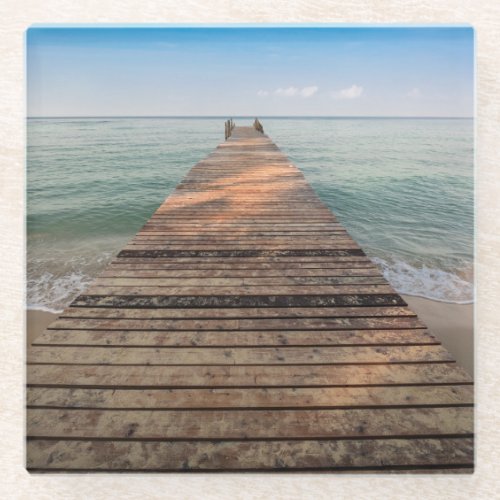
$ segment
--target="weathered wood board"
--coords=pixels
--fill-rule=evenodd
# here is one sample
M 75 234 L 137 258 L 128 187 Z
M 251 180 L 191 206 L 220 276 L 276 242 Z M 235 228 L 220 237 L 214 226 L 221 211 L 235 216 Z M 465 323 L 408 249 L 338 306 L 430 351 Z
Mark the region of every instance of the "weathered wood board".
M 27 466 L 30 471 L 343 471 L 471 472 L 473 467 L 473 382 L 391 286 L 315 193 L 300 172 L 268 137 L 249 127 L 234 127 L 228 140 L 196 165 L 101 275 L 35 340 L 28 353 L 27 390 Z

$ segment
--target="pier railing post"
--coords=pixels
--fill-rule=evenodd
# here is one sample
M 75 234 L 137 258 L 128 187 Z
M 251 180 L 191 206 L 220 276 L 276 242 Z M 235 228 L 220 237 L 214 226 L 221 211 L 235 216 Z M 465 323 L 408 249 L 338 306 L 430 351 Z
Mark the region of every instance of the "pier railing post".
M 258 118 L 255 118 L 254 123 L 253 125 L 255 129 L 263 134 L 264 132 L 263 127 Z
M 234 130 L 235 125 L 233 120 L 232 118 L 230 119 L 225 121 L 225 140 L 227 140 L 231 135 L 233 128 Z

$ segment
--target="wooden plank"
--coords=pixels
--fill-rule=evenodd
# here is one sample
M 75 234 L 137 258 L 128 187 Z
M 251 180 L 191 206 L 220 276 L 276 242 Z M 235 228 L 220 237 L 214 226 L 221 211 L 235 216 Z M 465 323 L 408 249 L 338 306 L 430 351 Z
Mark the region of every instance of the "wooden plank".
M 216 237 L 220 241 L 233 240 L 241 237 L 255 239 L 260 239 L 271 236 L 290 238 L 294 236 L 313 237 L 331 237 L 344 236 L 348 234 L 345 229 L 328 230 L 308 229 L 310 230 L 284 229 L 278 229 L 270 230 L 242 228 L 221 230 L 221 229 L 201 229 L 196 230 L 182 227 L 169 229 L 165 229 L 161 226 L 152 227 L 145 225 L 141 230 L 133 239 L 136 240 L 163 237 L 176 237 L 173 239 L 189 239 L 195 237 L 199 239 L 207 237 L 212 238 Z
M 280 262 L 245 261 L 243 262 L 228 261 L 229 259 L 220 260 L 214 259 L 207 260 L 200 262 L 182 259 L 175 263 L 170 262 L 160 259 L 128 259 L 122 258 L 111 263 L 107 269 L 112 270 L 118 269 L 131 270 L 183 270 L 198 272 L 204 270 L 224 270 L 228 271 L 237 270 L 245 271 L 250 270 L 256 270 L 269 271 L 278 273 L 288 271 L 293 272 L 294 271 L 299 272 L 312 270 L 319 271 L 339 270 L 339 272 L 349 271 L 356 272 L 364 272 L 369 269 L 376 270 L 378 275 L 378 269 L 372 264 L 364 261 L 335 262 L 298 262 L 292 261 L 288 263 Z M 293 266 L 294 269 L 288 269 Z
M 270 222 L 259 218 L 244 222 L 233 219 L 207 222 L 201 222 L 197 217 L 185 222 L 177 221 L 171 217 L 162 217 L 155 214 L 146 222 L 144 227 L 148 226 L 159 225 L 176 228 L 199 228 L 204 230 L 216 228 L 222 230 L 226 228 L 249 229 L 261 229 L 265 228 L 268 230 L 275 231 L 284 228 L 287 230 L 296 229 L 301 230 L 322 229 L 330 229 L 335 230 L 340 228 L 344 229 L 342 225 L 336 221 L 331 220 L 326 222 L 322 221 L 309 222 L 299 221 L 294 221 L 286 219 L 280 222 Z
M 166 410 L 153 411 L 145 410 L 135 410 L 31 409 L 27 410 L 27 433 L 28 437 L 55 438 L 63 436 L 67 438 L 91 439 L 97 437 L 107 439 L 185 439 L 281 439 L 285 438 L 306 439 L 336 438 L 351 439 L 363 437 L 410 436 L 435 437 L 448 435 L 470 437 L 473 408 L 466 407 L 429 408 L 308 410 L 304 409 L 284 410 L 210 410 L 197 411 L 181 410 L 176 411 Z
M 95 365 L 33 365 L 28 367 L 27 376 L 27 383 L 32 386 L 117 387 L 154 387 L 163 388 L 186 387 L 281 387 L 407 385 L 464 384 L 471 383 L 471 377 L 461 368 L 454 363 L 433 363 L 429 364 L 397 364 L 375 365 L 312 365 L 294 366 L 292 371 L 287 365 L 241 366 L 228 365 L 216 366 L 143 366 Z
M 305 347 L 285 347 L 267 348 L 263 347 L 217 348 L 173 348 L 130 347 L 122 348 L 106 347 L 38 346 L 31 349 L 27 357 L 28 363 L 100 364 L 165 365 L 225 365 L 246 364 L 250 365 L 337 364 L 427 362 L 440 362 L 453 360 L 452 356 L 441 345 L 409 346 L 339 346 Z
M 258 269 L 288 269 L 292 268 L 305 269 L 319 269 L 323 267 L 330 269 L 342 268 L 347 269 L 365 268 L 367 267 L 377 269 L 374 263 L 359 255 L 348 256 L 322 255 L 304 255 L 274 256 L 245 255 L 241 256 L 229 255 L 219 256 L 215 255 L 161 256 L 155 255 L 142 257 L 135 255 L 128 257 L 122 255 L 111 262 L 110 265 L 118 265 L 161 264 L 166 269 L 173 269 L 188 265 L 195 268 L 206 265 L 220 265 L 233 266 L 237 269 L 253 268 Z
M 188 409 L 211 408 L 223 409 L 240 408 L 344 408 L 369 407 L 465 406 L 473 405 L 473 387 L 469 385 L 456 386 L 373 387 L 329 388 L 305 388 L 189 389 L 150 389 L 149 390 L 54 388 L 32 387 L 27 389 L 27 404 L 32 407 L 109 409 Z
M 273 278 L 262 277 L 220 278 L 199 276 L 194 278 L 164 278 L 160 277 L 146 278 L 142 277 L 134 278 L 127 277 L 109 278 L 105 277 L 96 279 L 93 283 L 94 287 L 101 286 L 105 287 L 126 286 L 134 287 L 138 286 L 145 287 L 149 286 L 154 287 L 177 287 L 208 286 L 212 287 L 225 286 L 229 287 L 252 286 L 271 286 L 276 287 L 280 285 L 290 286 L 297 285 L 317 285 L 321 286 L 330 285 L 386 285 L 387 281 L 384 278 L 376 276 L 362 277 L 355 276 L 343 277 L 271 277 Z
M 293 331 L 188 331 L 173 331 L 159 332 L 132 330 L 55 330 L 49 329 L 38 336 L 32 345 L 77 345 L 136 346 L 205 346 L 209 347 L 266 346 L 310 346 L 357 345 L 401 345 L 408 344 L 417 345 L 440 344 L 431 334 L 424 330 L 381 330 Z
M 334 307 L 347 306 L 351 307 L 364 306 L 374 306 L 406 305 L 403 299 L 395 294 L 369 294 L 307 295 L 302 294 L 292 295 L 200 295 L 194 296 L 185 294 L 181 295 L 169 295 L 136 296 L 115 294 L 117 295 L 81 295 L 74 300 L 72 307 L 109 307 L 132 308 L 170 308 L 174 307 L 183 308 L 226 308 L 233 307 L 237 308 L 262 307 Z
M 281 210 L 275 209 L 268 210 L 248 209 L 240 210 L 226 209 L 211 210 L 204 208 L 202 213 L 196 210 L 189 210 L 177 209 L 169 213 L 165 212 L 157 212 L 155 215 L 155 220 L 168 220 L 191 219 L 195 218 L 200 221 L 206 220 L 213 221 L 225 221 L 229 217 L 234 221 L 254 221 L 258 218 L 261 222 L 280 221 L 284 223 L 290 221 L 297 221 L 303 224 L 308 220 L 312 220 L 327 223 L 334 223 L 335 219 L 330 215 L 325 212 L 317 210 L 313 212 L 311 211 L 285 209 Z M 165 216 L 160 218 L 159 213 Z
M 170 231 L 157 228 L 148 228 L 147 230 L 143 230 L 134 237 L 130 242 L 132 244 L 143 243 L 143 244 L 167 242 L 181 244 L 185 243 L 202 244 L 238 244 L 242 242 L 257 244 L 267 245 L 271 243 L 282 244 L 294 244 L 299 242 L 305 244 L 310 244 L 312 239 L 320 241 L 325 244 L 329 244 L 334 239 L 336 243 L 343 242 L 350 242 L 349 237 L 345 231 L 328 232 L 314 231 L 305 232 L 293 231 L 277 231 L 271 232 L 255 231 L 229 230 L 221 232 L 216 230 L 210 231 Z
M 290 249 L 286 248 L 278 249 L 216 249 L 174 249 L 140 250 L 136 249 L 132 250 L 123 250 L 118 254 L 118 258 L 223 258 L 225 259 L 230 257 L 239 258 L 255 258 L 259 257 L 263 258 L 284 257 L 340 257 L 363 256 L 363 251 L 358 248 L 314 248 L 307 249 Z
M 187 221 L 183 222 L 151 220 L 142 227 L 140 234 L 146 235 L 156 232 L 184 234 L 217 234 L 222 236 L 236 234 L 250 235 L 265 234 L 269 234 L 274 235 L 282 233 L 286 235 L 299 233 L 324 235 L 329 234 L 335 235 L 339 233 L 347 234 L 346 230 L 340 226 L 333 224 L 320 224 L 311 222 L 306 225 L 281 223 L 275 222 L 271 224 L 267 223 L 241 224 L 222 224 L 206 223 L 202 224 L 194 223 Z
M 388 306 L 384 307 L 327 307 L 317 308 L 313 307 L 303 308 L 294 308 L 290 307 L 276 308 L 271 307 L 265 308 L 229 308 L 207 309 L 194 308 L 186 309 L 179 308 L 175 309 L 161 308 L 152 310 L 115 308 L 95 308 L 69 307 L 60 314 L 59 318 L 98 318 L 159 319 L 180 318 L 184 319 L 197 318 L 288 318 L 357 317 L 357 316 L 368 317 L 392 316 L 415 317 L 415 313 L 407 306 Z
M 148 255 L 149 253 L 158 252 L 157 255 L 161 255 L 165 253 L 178 252 L 182 255 L 182 252 L 195 253 L 195 252 L 218 253 L 227 252 L 231 254 L 246 252 L 255 252 L 264 253 L 268 251 L 276 252 L 281 251 L 289 253 L 294 251 L 303 252 L 311 251 L 315 253 L 323 251 L 328 252 L 332 252 L 338 250 L 342 252 L 359 249 L 359 246 L 349 241 L 343 242 L 342 241 L 319 244 L 310 244 L 297 242 L 296 244 L 290 243 L 275 244 L 271 242 L 267 244 L 254 244 L 243 241 L 229 245 L 219 244 L 196 244 L 188 243 L 184 244 L 176 243 L 171 244 L 167 241 L 162 244 L 136 244 L 132 243 L 124 247 L 119 255 Z
M 321 223 L 326 224 L 336 223 L 336 219 L 332 217 L 319 215 L 309 215 L 305 214 L 293 216 L 284 215 L 280 216 L 267 216 L 258 214 L 245 216 L 240 216 L 228 213 L 229 214 L 223 214 L 203 217 L 203 214 L 198 214 L 197 220 L 201 222 L 214 223 L 222 223 L 230 216 L 232 220 L 231 224 L 250 225 L 257 223 L 266 223 L 270 225 L 274 223 L 288 224 L 289 222 L 297 224 Z M 175 216 L 170 215 L 163 218 L 156 216 L 154 221 L 164 220 L 180 222 L 192 220 L 193 216 L 187 214 L 184 216 L 180 214 Z
M 210 286 L 214 287 L 221 286 L 237 287 L 242 286 L 263 286 L 268 285 L 272 286 L 315 285 L 321 286 L 330 285 L 388 285 L 387 281 L 382 276 L 370 276 L 366 277 L 360 276 L 334 277 L 245 277 L 220 278 L 197 276 L 193 278 L 182 277 L 182 278 L 143 277 L 137 278 L 126 277 L 110 278 L 99 278 L 94 281 L 94 286 L 153 286 L 157 287 L 162 286 L 172 287 L 181 286 L 185 287 L 196 286 Z
M 221 471 L 228 470 L 253 471 L 269 469 L 276 470 L 327 470 L 334 471 L 340 469 L 355 471 L 362 469 L 375 471 L 401 467 L 411 470 L 415 468 L 463 466 L 473 467 L 473 439 L 434 438 L 430 439 L 327 440 L 319 441 L 294 441 L 180 442 L 101 441 L 82 440 L 78 441 L 44 440 L 27 441 L 28 468 L 32 470 L 80 470 L 125 471 L 133 469 L 147 471 Z
M 181 235 L 143 234 L 139 233 L 130 241 L 129 245 L 160 245 L 164 244 L 173 245 L 183 245 L 187 244 L 195 246 L 200 245 L 212 246 L 213 245 L 233 245 L 237 246 L 246 245 L 254 245 L 262 248 L 267 246 L 278 247 L 283 245 L 289 248 L 299 245 L 299 249 L 306 245 L 311 245 L 311 235 L 302 236 L 295 234 L 287 236 L 270 235 L 258 237 L 242 234 L 220 237 L 217 235 Z M 319 248 L 324 245 L 329 246 L 343 244 L 353 244 L 353 240 L 347 236 L 338 234 L 326 237 L 317 235 L 314 239 L 314 248 Z
M 207 296 L 228 295 L 232 296 L 239 295 L 261 295 L 265 294 L 274 295 L 315 295 L 378 294 L 393 294 L 394 291 L 390 285 L 341 285 L 331 286 L 323 285 L 309 286 L 305 285 L 295 286 L 284 286 L 286 285 L 274 286 L 270 285 L 266 286 L 247 285 L 233 286 L 207 286 L 203 287 L 187 286 L 167 286 L 163 287 L 155 286 L 109 286 L 91 285 L 86 292 L 89 295 L 138 295 L 147 296 L 155 295 L 190 296 L 203 295 Z
M 188 213 L 194 217 L 211 215 L 213 214 L 217 215 L 222 213 L 241 214 L 246 216 L 250 213 L 266 214 L 297 215 L 299 216 L 304 214 L 304 207 L 306 207 L 308 212 L 316 215 L 321 214 L 328 217 L 332 217 L 332 212 L 323 204 L 316 202 L 304 201 L 301 208 L 292 203 L 270 203 L 266 204 L 260 203 L 242 203 L 237 206 L 232 206 L 228 207 L 227 203 L 206 203 L 202 214 L 198 213 L 197 204 L 190 206 L 184 199 L 177 203 L 171 202 L 160 206 L 155 213 L 155 215 L 162 214 L 167 215 L 181 213 Z
M 111 318 L 83 319 L 76 318 L 58 319 L 50 325 L 50 329 L 85 329 L 108 330 L 148 330 L 152 331 L 163 330 L 278 330 L 323 330 L 366 329 L 425 328 L 424 324 L 416 317 L 363 317 L 359 318 L 353 317 L 339 318 L 289 318 L 215 319 L 116 319 Z

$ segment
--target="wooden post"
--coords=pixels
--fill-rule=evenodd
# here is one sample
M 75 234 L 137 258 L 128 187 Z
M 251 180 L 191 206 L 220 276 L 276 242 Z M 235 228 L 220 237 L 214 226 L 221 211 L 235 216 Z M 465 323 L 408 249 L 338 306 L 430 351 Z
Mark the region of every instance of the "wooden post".
M 263 134 L 264 132 L 263 127 L 258 118 L 255 118 L 254 123 L 253 125 L 255 129 Z
M 233 128 L 234 130 L 235 125 L 233 120 L 232 118 L 225 121 L 225 140 L 227 140 L 231 135 Z

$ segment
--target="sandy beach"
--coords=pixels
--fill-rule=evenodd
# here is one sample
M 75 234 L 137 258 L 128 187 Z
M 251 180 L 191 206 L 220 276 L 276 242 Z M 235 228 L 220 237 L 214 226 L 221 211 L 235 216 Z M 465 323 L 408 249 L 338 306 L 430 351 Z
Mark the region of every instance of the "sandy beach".
M 28 310 L 26 317 L 26 339 L 28 347 L 36 338 L 39 335 L 57 318 L 57 314 L 45 311 L 37 310 Z
M 468 304 L 463 305 L 459 304 L 447 303 L 412 296 L 402 295 L 412 310 L 416 312 L 429 329 L 442 343 L 450 352 L 461 366 L 472 376 L 474 375 L 474 304 Z
M 460 305 L 447 303 L 416 297 L 403 295 L 404 299 L 413 310 L 418 314 L 420 318 L 451 353 L 457 361 L 469 374 L 474 375 L 474 347 L 473 324 L 473 304 Z M 28 310 L 27 315 L 27 340 L 29 345 L 53 321 L 57 318 L 57 314 L 36 310 Z

